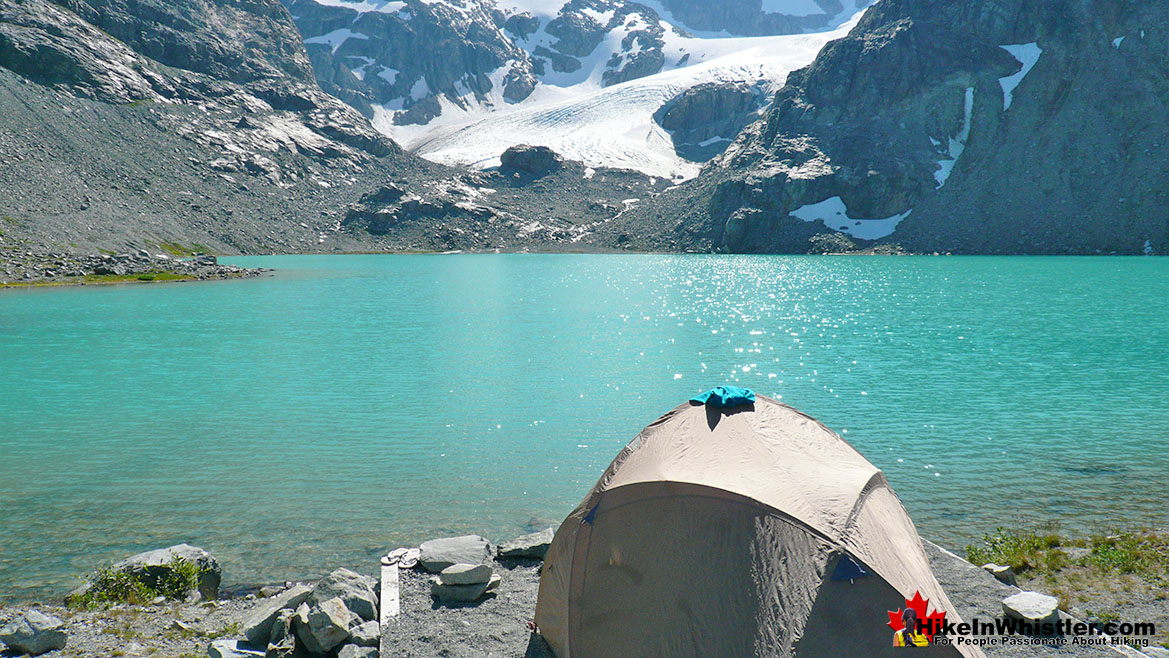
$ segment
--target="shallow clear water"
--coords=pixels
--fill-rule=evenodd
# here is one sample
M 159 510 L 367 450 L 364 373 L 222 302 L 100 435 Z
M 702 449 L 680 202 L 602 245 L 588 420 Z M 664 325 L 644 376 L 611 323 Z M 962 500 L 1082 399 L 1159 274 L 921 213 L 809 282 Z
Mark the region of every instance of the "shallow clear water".
M 219 555 L 230 583 L 313 576 L 340 564 L 369 568 L 380 551 L 440 535 L 473 531 L 498 540 L 521 533 L 531 519 L 559 520 L 580 498 L 619 449 L 645 425 L 698 391 L 727 382 L 747 385 L 811 413 L 842 434 L 887 473 L 924 535 L 955 546 L 996 526 L 1056 519 L 1068 530 L 1132 524 L 1166 525 L 1169 496 L 1169 262 L 1163 258 L 870 258 L 860 257 L 422 255 L 236 258 L 233 263 L 279 268 L 274 277 L 246 281 L 0 291 L 0 599 L 62 592 L 88 570 L 136 551 L 187 540 Z

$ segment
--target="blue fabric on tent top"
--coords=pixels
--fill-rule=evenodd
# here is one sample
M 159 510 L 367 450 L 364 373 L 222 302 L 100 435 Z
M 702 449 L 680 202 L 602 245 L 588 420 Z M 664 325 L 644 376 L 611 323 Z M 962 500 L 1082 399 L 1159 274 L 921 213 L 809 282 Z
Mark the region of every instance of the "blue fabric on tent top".
M 847 554 L 841 556 L 831 577 L 831 580 L 852 580 L 869 575 L 867 571 Z
M 755 402 L 756 397 L 754 392 L 750 389 L 733 386 L 721 386 L 710 390 L 691 399 L 691 401 L 716 407 L 732 407 Z

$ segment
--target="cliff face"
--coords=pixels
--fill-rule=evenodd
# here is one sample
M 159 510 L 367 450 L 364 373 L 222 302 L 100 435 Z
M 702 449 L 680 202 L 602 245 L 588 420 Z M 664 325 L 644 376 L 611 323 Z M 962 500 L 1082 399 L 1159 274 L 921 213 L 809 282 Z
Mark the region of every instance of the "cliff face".
M 8 219 L 6 248 L 22 244 L 63 249 L 80 244 L 115 249 L 153 244 L 198 245 L 219 251 L 311 248 L 336 221 L 318 214 L 348 197 L 343 191 L 381 167 L 409 166 L 412 161 L 354 110 L 317 87 L 298 33 L 284 8 L 275 0 L 58 0 L 0 0 L 0 153 L 7 165 L 0 174 L 2 212 Z
M 640 79 L 650 89 L 631 95 L 661 95 L 657 88 L 670 86 L 669 98 L 701 83 L 725 83 L 735 117 L 714 117 L 715 129 L 733 125 L 732 137 L 746 121 L 743 115 L 760 109 L 762 104 L 738 87 L 769 87 L 768 97 L 779 82 L 761 74 L 768 56 L 757 51 L 765 46 L 720 38 L 735 35 L 774 35 L 834 29 L 870 0 L 791 0 L 767 3 L 768 11 L 756 0 L 714 3 L 703 0 L 638 1 L 632 0 L 555 0 L 545 3 L 517 3 L 511 0 L 403 0 L 392 2 L 346 2 L 338 0 L 283 0 L 303 34 L 317 79 L 323 88 L 358 109 L 380 129 L 427 156 L 433 139 L 443 139 L 450 127 L 539 105 L 578 99 L 582 105 L 566 111 L 579 115 L 588 114 L 594 92 Z M 700 131 L 687 129 L 678 152 L 704 161 L 725 147 L 726 140 L 700 146 L 685 141 Z M 722 59 L 722 64 L 706 72 L 651 82 L 652 77 Z M 711 105 L 712 94 L 680 99 L 678 113 Z M 546 134 L 535 128 L 524 137 L 538 142 Z M 736 59 L 738 49 L 757 49 Z M 618 160 L 592 163 L 618 166 Z
M 284 0 L 304 36 L 318 80 L 322 86 L 373 119 L 376 109 L 385 113 L 387 125 L 424 125 L 443 113 L 443 104 L 464 111 L 476 106 L 499 107 L 526 100 L 540 80 L 562 83 L 568 78 L 588 76 L 594 66 L 601 66 L 600 81 L 606 86 L 657 73 L 666 65 L 663 37 L 669 29 L 651 7 L 621 0 L 573 0 L 545 15 L 503 9 L 493 0 L 411 0 L 382 4 L 349 5 L 313 0 Z
M 1162 153 L 1169 142 L 1169 125 L 1163 121 L 1169 100 L 1169 15 L 1156 3 L 1093 3 L 1082 0 L 992 0 L 976 3 L 944 3 L 925 0 L 884 0 L 869 11 L 848 37 L 828 44 L 811 65 L 792 74 L 761 120 L 753 124 L 695 181 L 629 221 L 664 227 L 646 239 L 648 246 L 758 252 L 806 252 L 823 248 L 895 243 L 910 250 L 979 253 L 1165 253 L 1169 248 L 1169 173 Z
M 503 15 L 489 6 L 470 1 L 464 6 L 419 0 L 391 3 L 380 10 L 360 5 L 326 4 L 308 0 L 285 0 L 303 34 L 316 75 L 322 87 L 373 119 L 375 104 L 396 115 L 397 124 L 427 123 L 441 112 L 440 101 L 465 106 L 464 95 L 483 100 L 492 95 L 513 103 L 529 96 L 534 84 L 533 64 L 525 53 L 502 31 Z
M 0 162 L 0 262 L 11 252 L 147 249 L 151 251 L 245 253 L 400 249 L 556 248 L 562 242 L 587 247 L 591 227 L 619 212 L 622 199 L 642 196 L 659 183 L 637 174 L 591 170 L 570 162 L 555 172 L 502 171 L 479 175 L 435 165 L 403 152 L 353 108 L 321 90 L 290 14 L 275 0 L 0 0 Z

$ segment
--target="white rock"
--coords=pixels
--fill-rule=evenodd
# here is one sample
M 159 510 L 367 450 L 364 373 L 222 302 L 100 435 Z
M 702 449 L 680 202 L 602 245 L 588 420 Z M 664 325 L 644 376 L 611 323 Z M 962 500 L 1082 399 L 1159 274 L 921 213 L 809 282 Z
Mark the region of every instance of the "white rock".
M 1052 622 L 1057 622 L 1059 618 L 1057 598 L 1031 591 L 1025 591 L 1006 598 L 1002 602 L 1003 611 L 1007 616 L 1033 623 Z
M 265 650 L 253 648 L 237 640 L 220 639 L 212 641 L 208 647 L 207 651 L 209 658 L 259 658 L 265 656 Z
M 440 580 L 443 585 L 476 585 L 490 582 L 493 571 L 490 566 L 481 564 L 476 565 L 468 564 L 456 564 L 441 570 Z

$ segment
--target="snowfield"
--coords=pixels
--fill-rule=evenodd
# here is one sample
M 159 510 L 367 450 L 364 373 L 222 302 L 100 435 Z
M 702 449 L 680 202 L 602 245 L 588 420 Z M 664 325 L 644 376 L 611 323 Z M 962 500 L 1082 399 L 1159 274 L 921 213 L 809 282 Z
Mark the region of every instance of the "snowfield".
M 507 65 L 490 76 L 494 89 L 485 97 L 477 98 L 471 92 L 459 99 L 461 105 L 439 96 L 440 115 L 424 125 L 399 125 L 394 122 L 395 113 L 403 108 L 401 98 L 388 106 L 374 105 L 374 126 L 406 148 L 432 161 L 482 169 L 500 166 L 499 155 L 508 147 L 522 143 L 547 146 L 567 158 L 592 165 L 631 169 L 674 180 L 696 177 L 701 164 L 678 157 L 670 134 L 655 123 L 652 115 L 665 103 L 688 88 L 704 83 L 736 83 L 764 89 L 767 99 L 781 86 L 789 72 L 809 64 L 827 41 L 843 37 L 861 17 L 863 9 L 829 31 L 805 34 L 757 37 L 687 36 L 662 19 L 665 65 L 659 73 L 604 88 L 602 78 L 614 57 L 628 57 L 640 51 L 638 36 L 629 34 L 647 26 L 645 14 L 631 14 L 588 56 L 581 59 L 582 67 L 570 73 L 549 70 L 538 82 L 532 94 L 520 103 L 510 103 L 501 96 Z M 513 11 L 528 11 L 539 18 L 543 28 L 559 9 L 548 9 L 550 3 L 533 0 L 501 0 L 500 7 Z M 515 43 L 530 52 L 555 40 L 541 30 Z M 768 3 L 795 11 L 810 11 L 814 3 L 789 0 L 785 3 Z M 362 5 L 373 11 L 394 10 L 396 4 L 365 1 Z M 353 38 L 352 34 L 330 34 L 329 43 L 343 36 Z M 316 0 L 323 3 L 338 3 L 344 0 Z M 631 37 L 632 47 L 621 42 Z

